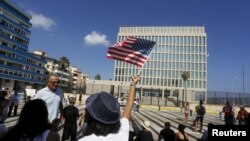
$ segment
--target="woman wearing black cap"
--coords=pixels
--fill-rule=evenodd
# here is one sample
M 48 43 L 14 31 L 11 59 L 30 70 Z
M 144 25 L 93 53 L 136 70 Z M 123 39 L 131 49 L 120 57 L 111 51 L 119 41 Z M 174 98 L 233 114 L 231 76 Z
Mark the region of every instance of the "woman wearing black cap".
M 140 78 L 139 76 L 134 76 L 130 85 L 130 91 L 126 106 L 123 113 L 121 119 L 120 116 L 120 106 L 117 100 L 112 95 L 105 92 L 103 92 L 91 95 L 86 101 L 86 106 L 85 117 L 84 122 L 87 123 L 87 128 L 86 128 L 84 137 L 79 140 L 80 141 L 106 141 L 104 140 L 113 141 L 128 141 L 129 133 L 129 120 L 131 116 L 131 113 L 135 96 L 135 87 L 138 82 Z

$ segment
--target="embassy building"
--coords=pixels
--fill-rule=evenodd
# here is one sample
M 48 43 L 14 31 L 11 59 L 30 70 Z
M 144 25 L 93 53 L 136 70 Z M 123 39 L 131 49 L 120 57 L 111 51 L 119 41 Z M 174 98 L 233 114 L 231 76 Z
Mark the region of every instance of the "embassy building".
M 152 102 L 152 98 L 160 98 L 164 101 L 171 100 L 178 105 L 178 102 L 187 101 L 194 103 L 197 103 L 201 99 L 205 101 L 206 100 L 207 84 L 207 59 L 208 55 L 207 50 L 207 39 L 205 29 L 203 26 L 165 26 L 161 27 L 120 27 L 116 42 L 124 41 L 127 37 L 132 36 L 157 42 L 152 51 L 150 58 L 145 64 L 140 74 L 141 78 L 139 85 L 137 87 L 137 97 L 151 97 L 151 104 Z M 125 82 L 129 82 L 132 76 L 137 74 L 141 70 L 134 65 L 121 61 L 115 60 L 114 71 L 114 80 L 121 85 Z M 189 72 L 190 76 L 186 82 L 182 79 L 181 74 L 185 71 Z
M 15 88 L 25 88 L 28 86 L 32 87 L 36 89 L 40 89 L 44 83 L 44 75 L 46 71 L 45 66 L 46 61 L 38 58 L 33 55 L 33 54 L 28 52 L 28 48 L 29 44 L 30 36 L 32 24 L 30 22 L 31 16 L 26 13 L 18 7 L 13 4 L 8 0 L 1 0 L 0 3 L 0 88 L 7 88 L 12 91 Z

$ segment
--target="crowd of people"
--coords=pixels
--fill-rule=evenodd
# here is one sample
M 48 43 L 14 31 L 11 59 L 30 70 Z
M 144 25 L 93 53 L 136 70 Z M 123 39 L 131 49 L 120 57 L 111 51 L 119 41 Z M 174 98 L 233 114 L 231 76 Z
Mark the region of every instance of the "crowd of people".
M 18 89 L 15 89 L 11 95 L 8 91 L 2 91 L 0 95 L 0 141 L 64 141 L 66 140 L 77 141 L 77 126 L 79 125 L 83 130 L 82 135 L 79 141 L 102 141 L 106 140 L 111 141 L 126 141 L 130 140 L 141 141 L 153 141 L 153 136 L 150 129 L 151 123 L 147 120 L 142 121 L 141 126 L 142 130 L 135 133 L 130 131 L 129 121 L 131 118 L 131 111 L 139 112 L 140 101 L 135 98 L 135 88 L 140 79 L 139 75 L 132 77 L 127 103 L 121 114 L 121 112 L 119 103 L 115 97 L 108 93 L 102 92 L 90 95 L 87 99 L 85 104 L 87 108 L 81 113 L 75 105 L 76 99 L 75 95 L 69 95 L 68 98 L 69 105 L 65 106 L 62 105 L 63 91 L 58 87 L 59 79 L 57 75 L 50 75 L 47 86 L 37 92 L 34 98 L 28 100 L 22 109 L 17 123 L 12 128 L 8 129 L 5 127 L 4 122 L 6 118 L 11 116 L 14 107 L 14 116 L 16 116 L 20 97 L 18 94 Z M 165 127 L 160 131 L 158 140 L 173 141 L 188 141 L 189 139 L 188 135 L 185 131 L 186 126 L 191 109 L 188 101 L 184 107 L 184 122 L 179 124 L 177 133 L 171 129 L 171 122 L 165 122 Z M 226 125 L 235 125 L 237 120 L 239 125 L 249 124 L 249 115 L 244 106 L 241 106 L 237 114 L 233 106 L 229 102 L 221 109 L 224 114 L 224 120 Z M 194 133 L 195 131 L 202 132 L 204 117 L 206 113 L 206 109 L 201 99 L 199 105 L 195 106 L 196 115 L 192 123 Z M 62 137 L 59 136 L 58 132 L 58 125 L 63 122 L 64 124 Z M 200 141 L 207 141 L 208 132 L 204 131 Z M 214 124 L 208 123 L 209 127 Z M 80 122 L 77 124 L 77 119 Z

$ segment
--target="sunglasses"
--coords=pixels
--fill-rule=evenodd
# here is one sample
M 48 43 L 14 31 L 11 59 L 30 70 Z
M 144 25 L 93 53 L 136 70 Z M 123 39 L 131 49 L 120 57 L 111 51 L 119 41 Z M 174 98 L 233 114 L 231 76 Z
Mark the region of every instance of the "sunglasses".
M 56 84 L 57 83 L 58 85 L 59 81 L 50 81 L 50 83 Z

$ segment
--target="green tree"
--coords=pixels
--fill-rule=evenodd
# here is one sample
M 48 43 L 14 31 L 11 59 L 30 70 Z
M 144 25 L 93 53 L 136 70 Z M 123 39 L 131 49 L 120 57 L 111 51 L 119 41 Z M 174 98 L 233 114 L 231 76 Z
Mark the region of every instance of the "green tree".
M 74 79 L 72 74 L 71 73 L 69 77 L 68 88 L 67 86 L 66 91 L 71 93 L 73 89 L 73 84 L 74 86 L 73 82 L 73 78 Z
M 98 74 L 95 76 L 95 80 L 101 80 L 101 76 Z
M 181 74 L 181 76 L 183 80 L 184 82 L 185 80 L 185 95 L 184 93 L 185 97 L 185 102 L 187 102 L 187 82 L 190 77 L 190 72 L 188 71 L 183 71 Z
M 49 77 L 51 73 L 50 72 L 46 70 L 43 80 L 44 84 L 43 86 L 46 87 L 49 79 Z
M 70 63 L 69 59 L 65 56 L 62 56 L 59 60 L 59 64 L 58 62 L 59 66 L 59 70 L 63 73 L 62 74 L 65 72 L 68 72 L 67 68 L 69 67 Z M 71 92 L 72 91 L 73 83 L 72 81 L 72 85 L 70 80 L 68 84 L 70 86 L 68 88 L 64 87 L 62 87 L 63 90 L 69 92 Z M 71 75 L 70 78 L 68 79 L 71 79 Z M 62 81 L 61 79 L 60 81 Z
M 59 68 L 61 71 L 66 72 L 67 68 L 68 66 L 69 68 L 70 63 L 69 59 L 65 56 L 62 56 L 59 61 Z

